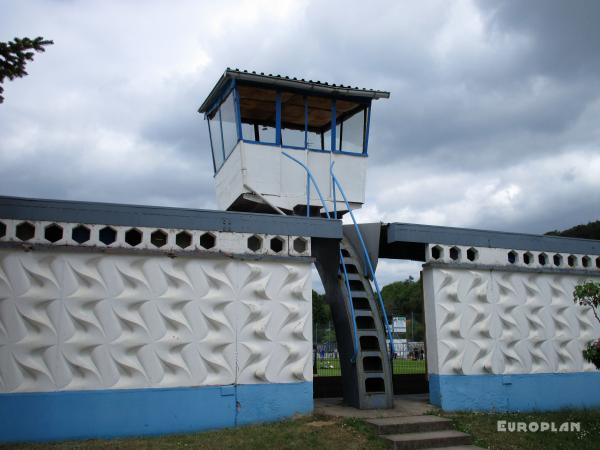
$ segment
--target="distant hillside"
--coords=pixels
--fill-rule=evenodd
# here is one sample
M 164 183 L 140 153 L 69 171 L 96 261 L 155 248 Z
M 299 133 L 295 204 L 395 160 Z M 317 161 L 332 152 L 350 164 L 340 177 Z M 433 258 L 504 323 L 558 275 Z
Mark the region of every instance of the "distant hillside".
M 600 240 L 600 221 L 595 221 L 589 223 L 585 225 L 578 225 L 563 231 L 556 230 L 545 233 L 546 235 L 579 238 Z

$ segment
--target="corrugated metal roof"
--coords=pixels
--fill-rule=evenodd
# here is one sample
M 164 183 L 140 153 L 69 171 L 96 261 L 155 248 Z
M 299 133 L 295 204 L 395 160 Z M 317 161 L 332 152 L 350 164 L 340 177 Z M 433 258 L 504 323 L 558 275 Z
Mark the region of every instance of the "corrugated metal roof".
M 206 112 L 219 96 L 226 85 L 232 79 L 260 84 L 265 86 L 289 88 L 303 91 L 317 93 L 334 97 L 359 97 L 371 99 L 390 98 L 390 93 L 385 91 L 355 87 L 349 85 L 345 85 L 304 79 L 276 74 L 266 74 L 262 72 L 258 73 L 254 71 L 227 68 L 225 72 L 218 81 L 200 107 L 198 112 Z

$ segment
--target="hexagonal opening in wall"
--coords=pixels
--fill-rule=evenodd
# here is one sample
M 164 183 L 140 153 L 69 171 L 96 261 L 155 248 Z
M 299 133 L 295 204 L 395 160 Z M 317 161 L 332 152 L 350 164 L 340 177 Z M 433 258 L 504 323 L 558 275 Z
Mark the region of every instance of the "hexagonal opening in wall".
M 28 222 L 23 222 L 16 226 L 16 234 L 17 238 L 23 241 L 29 240 L 33 238 L 35 234 L 35 226 Z
M 91 233 L 89 228 L 83 225 L 78 225 L 72 229 L 72 237 L 71 235 L 72 240 L 73 240 L 79 244 L 85 243 L 85 242 L 89 241 L 90 237 L 91 237 Z
M 256 235 L 253 235 L 249 237 L 247 241 L 247 245 L 248 249 L 254 252 L 261 250 L 262 246 L 262 238 Z
M 4 237 L 6 233 L 6 225 L 2 222 L 0 222 L 0 238 Z
M 185 231 L 181 231 L 183 232 L 179 232 L 176 236 L 176 245 L 181 248 L 186 248 L 190 246 L 192 242 L 192 238 L 191 234 Z
M 133 228 L 128 230 L 125 234 L 125 242 L 131 246 L 135 247 L 136 246 L 140 244 L 142 240 L 142 232 L 137 229 Z
M 544 253 L 540 253 L 538 256 L 538 260 L 539 264 L 543 266 L 547 265 L 548 261 L 548 256 Z
M 203 233 L 200 237 L 200 246 L 204 248 L 205 249 L 212 249 L 216 244 L 216 237 L 213 233 L 207 232 Z
M 299 237 L 293 240 L 293 248 L 295 252 L 299 253 L 303 253 L 307 250 L 308 244 L 307 240 L 303 238 Z
M 584 256 L 582 259 L 582 265 L 585 269 L 586 268 L 590 267 L 591 263 L 591 258 L 588 256 Z
M 117 234 L 116 230 L 111 227 L 108 226 L 103 228 L 99 231 L 99 239 L 103 244 L 108 245 L 109 245 L 115 242 Z
M 559 267 L 563 264 L 563 259 L 562 255 L 558 254 L 554 254 L 553 256 L 553 260 L 554 266 Z
M 574 255 L 569 255 L 568 260 L 567 258 L 567 262 L 569 266 L 570 267 L 576 267 L 577 265 L 577 257 Z
M 528 252 L 527 252 L 523 254 L 523 260 L 524 264 L 529 265 L 533 262 L 533 257 L 532 253 Z
M 150 237 L 150 241 L 154 246 L 158 248 L 162 247 L 167 244 L 168 238 L 168 234 L 164 231 L 159 229 L 151 233 Z
M 477 260 L 478 258 L 478 250 L 472 247 L 468 249 L 467 248 L 466 256 L 467 254 L 467 259 L 472 262 Z
M 45 227 L 44 234 L 45 239 L 49 241 L 50 242 L 54 243 L 62 239 L 63 235 L 63 228 L 60 226 L 54 223 Z
M 518 254 L 516 251 L 512 250 L 510 251 L 509 251 L 507 255 L 507 259 L 510 264 L 514 264 L 518 262 Z
M 452 247 L 451 249 L 450 247 L 449 253 L 450 259 L 451 259 L 455 261 L 459 260 L 461 254 L 461 250 L 457 247 Z
M 431 256 L 434 260 L 438 260 L 443 258 L 443 249 L 441 246 L 437 245 L 436 245 L 431 248 Z
M 282 238 L 278 237 L 273 237 L 275 238 L 271 238 L 270 244 L 270 248 L 273 252 L 278 253 L 282 251 L 284 246 L 284 242 Z

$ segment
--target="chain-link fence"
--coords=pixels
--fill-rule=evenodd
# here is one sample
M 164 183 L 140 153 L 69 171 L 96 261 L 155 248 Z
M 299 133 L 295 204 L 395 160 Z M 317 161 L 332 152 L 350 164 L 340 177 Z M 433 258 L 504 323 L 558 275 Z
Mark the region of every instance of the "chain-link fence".
M 393 363 L 393 374 L 417 374 L 426 373 L 426 359 L 424 343 L 422 342 L 396 342 L 394 346 Z
M 422 374 L 426 373 L 426 358 L 423 342 L 404 342 L 395 345 L 393 360 L 393 374 Z M 337 347 L 334 343 L 323 343 L 313 347 L 313 372 L 314 376 L 341 376 L 340 362 Z

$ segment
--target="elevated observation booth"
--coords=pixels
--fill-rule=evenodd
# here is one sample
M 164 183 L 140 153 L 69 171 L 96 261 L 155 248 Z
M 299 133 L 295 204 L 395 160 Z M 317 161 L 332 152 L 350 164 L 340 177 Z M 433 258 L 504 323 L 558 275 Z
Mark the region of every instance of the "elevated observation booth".
M 218 207 L 224 210 L 258 212 L 272 212 L 277 209 L 286 214 L 321 215 L 323 211 L 321 200 L 313 186 L 309 186 L 306 171 L 298 162 L 306 166 L 318 185 L 329 210 L 333 210 L 334 199 L 330 171 L 330 164 L 334 162 L 336 175 L 346 192 L 350 209 L 360 208 L 364 202 L 371 106 L 372 99 L 389 98 L 388 92 L 297 79 L 287 77 L 259 74 L 227 69 L 199 109 L 208 121 L 214 169 Z M 348 211 L 346 204 L 337 197 L 335 209 L 340 212 Z

